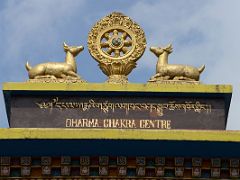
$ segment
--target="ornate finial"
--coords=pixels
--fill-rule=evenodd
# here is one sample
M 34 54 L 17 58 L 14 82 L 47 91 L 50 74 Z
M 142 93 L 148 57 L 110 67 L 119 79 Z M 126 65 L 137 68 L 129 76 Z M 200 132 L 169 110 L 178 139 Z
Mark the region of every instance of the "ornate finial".
M 36 65 L 35 67 L 31 67 L 27 61 L 26 65 L 25 65 L 28 72 L 30 82 L 84 82 L 77 73 L 77 67 L 75 57 L 85 48 L 82 46 L 68 46 L 64 41 L 63 46 L 64 50 L 66 54 L 65 62 L 49 62 L 41 64 Z
M 128 17 L 122 14 L 123 13 L 114 12 L 99 21 L 94 25 L 92 29 L 89 33 L 88 40 L 88 48 L 90 53 L 95 60 L 99 62 L 99 65 L 104 74 L 106 74 L 109 78 L 107 82 L 112 83 L 127 83 L 128 81 L 127 75 L 136 67 L 136 61 L 141 57 L 145 50 L 146 45 L 146 41 L 144 31 L 140 28 L 138 24 L 134 22 Z
M 196 68 L 192 66 L 184 65 L 180 65 L 168 64 L 168 55 L 173 51 L 171 43 L 167 46 L 162 48 L 163 47 L 151 47 L 150 50 L 152 52 L 158 57 L 158 61 L 156 67 L 156 74 L 150 78 L 151 79 L 147 82 L 164 83 L 191 83 L 198 84 L 199 82 L 200 75 L 203 71 L 205 69 L 205 65 L 199 68 Z

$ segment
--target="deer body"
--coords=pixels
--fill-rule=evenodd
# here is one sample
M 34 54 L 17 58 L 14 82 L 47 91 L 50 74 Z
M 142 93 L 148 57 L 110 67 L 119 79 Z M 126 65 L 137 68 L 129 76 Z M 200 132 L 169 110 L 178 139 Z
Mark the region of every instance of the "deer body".
M 69 46 L 64 43 L 64 50 L 66 53 L 66 55 L 65 62 L 49 62 L 36 65 L 35 67 L 31 67 L 28 63 L 27 61 L 26 66 L 27 71 L 28 69 L 29 78 L 32 79 L 43 78 L 47 77 L 56 78 L 64 78 L 69 77 L 80 78 L 77 74 L 77 67 L 75 57 L 83 50 L 83 46 L 73 47 Z
M 199 78 L 201 73 L 204 69 L 205 68 L 204 64 L 201 68 L 196 68 L 192 66 L 184 65 L 172 64 L 168 64 L 168 56 L 172 51 L 172 46 L 170 45 L 166 46 L 168 47 L 163 48 L 155 47 L 151 47 L 150 50 L 158 57 L 158 61 L 156 67 L 156 75 L 152 77 L 155 78 L 159 78 L 163 80 L 182 80 L 199 81 Z

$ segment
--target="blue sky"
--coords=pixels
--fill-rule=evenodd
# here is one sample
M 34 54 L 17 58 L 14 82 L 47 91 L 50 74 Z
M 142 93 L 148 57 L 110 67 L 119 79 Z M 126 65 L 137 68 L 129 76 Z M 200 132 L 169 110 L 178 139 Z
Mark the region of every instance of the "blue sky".
M 27 60 L 33 65 L 48 61 L 63 61 L 65 56 L 62 46 L 64 41 L 71 45 L 82 45 L 86 48 L 77 58 L 78 72 L 83 78 L 90 82 L 103 82 L 107 79 L 99 69 L 96 62 L 91 57 L 87 48 L 87 41 L 88 33 L 96 21 L 114 11 L 119 11 L 129 16 L 141 26 L 145 31 L 147 42 L 147 48 L 143 56 L 138 62 L 137 68 L 133 71 L 129 77 L 130 82 L 145 83 L 155 72 L 156 58 L 149 50 L 149 46 L 154 46 L 165 45 L 171 42 L 175 51 L 168 57 L 171 64 L 187 64 L 199 67 L 200 65 L 205 64 L 207 68 L 202 75 L 201 81 L 206 84 L 232 84 L 234 87 L 233 97 L 228 122 L 228 129 L 240 129 L 239 111 L 240 97 L 239 81 L 240 53 L 240 20 L 240 0 L 203 0 L 199 1 L 193 0 L 118 0 L 111 1 L 107 0 L 7 0 L 0 0 L 0 50 L 1 54 L 0 65 L 0 82 L 19 82 L 26 81 L 28 78 L 24 65 Z M 0 98 L 0 127 L 8 127 L 3 98 L 1 93 Z

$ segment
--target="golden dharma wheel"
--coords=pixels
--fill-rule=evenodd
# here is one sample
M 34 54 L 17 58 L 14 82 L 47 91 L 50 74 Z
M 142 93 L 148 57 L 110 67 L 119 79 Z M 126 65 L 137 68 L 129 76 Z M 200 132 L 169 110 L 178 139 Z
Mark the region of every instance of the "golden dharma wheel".
M 134 22 L 128 17 L 120 13 L 115 12 L 98 21 L 92 29 L 89 34 L 88 41 L 88 48 L 90 53 L 97 61 L 104 62 L 111 62 L 115 60 L 126 60 L 130 57 L 129 61 L 135 61 L 141 57 L 145 49 L 146 45 L 146 41 L 145 36 L 143 30 L 139 26 L 139 25 Z
M 94 59 L 100 63 L 99 65 L 102 71 L 111 78 L 111 76 L 117 75 L 119 77 L 128 75 L 136 66 L 136 62 L 143 54 L 145 50 L 146 46 L 146 40 L 144 32 L 139 25 L 130 19 L 129 17 L 117 12 L 113 12 L 96 23 L 93 27 L 89 33 L 88 40 L 88 48 L 90 53 Z

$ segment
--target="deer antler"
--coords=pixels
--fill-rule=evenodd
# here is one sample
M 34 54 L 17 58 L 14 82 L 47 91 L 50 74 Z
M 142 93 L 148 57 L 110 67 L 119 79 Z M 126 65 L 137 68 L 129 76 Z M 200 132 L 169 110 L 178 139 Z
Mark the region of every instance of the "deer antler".
M 67 47 L 69 46 L 65 43 L 67 42 L 63 42 L 63 46 L 66 47 L 67 45 Z
M 169 54 L 173 52 L 172 44 L 168 44 L 165 48 L 162 48 L 169 53 Z
M 63 47 L 65 52 L 67 52 L 69 50 L 69 46 L 64 42 L 63 43 Z

